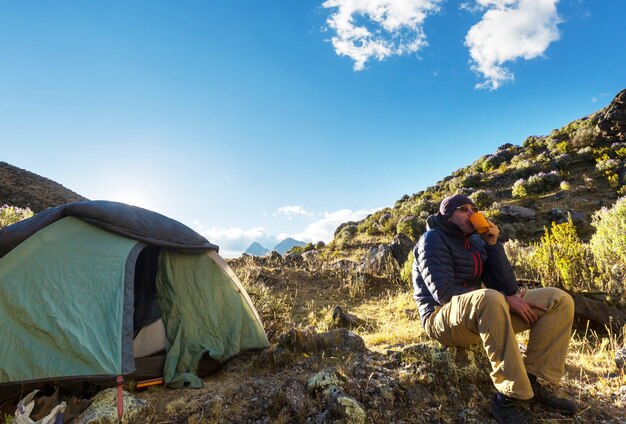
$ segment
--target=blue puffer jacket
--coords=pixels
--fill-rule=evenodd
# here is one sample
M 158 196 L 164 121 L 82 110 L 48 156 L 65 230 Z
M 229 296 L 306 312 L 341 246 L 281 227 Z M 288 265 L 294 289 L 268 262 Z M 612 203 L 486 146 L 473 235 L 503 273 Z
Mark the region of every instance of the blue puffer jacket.
M 485 286 L 502 292 L 506 295 L 516 294 L 518 287 L 514 273 L 505 253 L 502 243 L 498 241 L 495 245 L 486 244 L 477 233 L 466 237 L 459 227 L 439 216 L 430 216 L 427 223 L 427 232 L 422 235 L 414 250 L 415 259 L 413 266 L 414 297 L 417 302 L 422 322 L 434 311 L 436 306 L 441 306 L 449 302 L 453 296 L 460 295 Z

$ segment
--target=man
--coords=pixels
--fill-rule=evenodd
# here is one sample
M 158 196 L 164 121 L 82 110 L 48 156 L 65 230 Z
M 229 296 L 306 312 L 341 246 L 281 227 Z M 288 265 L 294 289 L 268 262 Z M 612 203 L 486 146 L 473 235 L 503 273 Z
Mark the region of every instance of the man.
M 446 198 L 441 202 L 438 214 L 428 218 L 428 230 L 420 239 L 414 250 L 413 279 L 416 300 L 425 332 L 432 338 L 447 346 L 465 346 L 482 342 L 492 367 L 491 377 L 497 391 L 491 403 L 491 415 L 500 423 L 521 423 L 532 422 L 523 405 L 532 401 L 541 403 L 571 414 L 578 408 L 574 402 L 555 396 L 550 389 L 537 381 L 537 377 L 556 386 L 563 375 L 574 312 L 573 300 L 566 292 L 555 288 L 540 288 L 518 293 L 518 285 L 502 244 L 498 241 L 499 229 L 489 220 L 489 230 L 481 235 L 476 234 L 469 217 L 478 211 L 474 203 L 466 196 L 458 194 Z M 514 333 L 530 329 L 529 343 L 524 354 L 520 352 Z

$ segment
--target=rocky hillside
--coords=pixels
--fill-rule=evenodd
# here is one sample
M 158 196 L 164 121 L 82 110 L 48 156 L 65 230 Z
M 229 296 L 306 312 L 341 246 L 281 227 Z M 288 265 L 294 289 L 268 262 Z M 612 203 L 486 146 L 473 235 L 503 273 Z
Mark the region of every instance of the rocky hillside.
M 76 201 L 87 200 L 86 198 L 49 179 L 23 169 L 16 167 L 5 162 L 0 162 L 0 206 L 6 204 L 23 208 L 29 207 L 35 213 L 47 208 L 58 205 Z
M 379 211 L 358 222 L 348 222 L 337 228 L 334 240 L 324 249 L 332 256 L 362 256 L 363 250 L 381 244 L 389 244 L 395 236 L 415 242 L 425 230 L 426 218 L 437 211 L 438 204 L 445 196 L 455 193 L 462 193 L 470 196 L 491 220 L 500 226 L 502 239 L 516 239 L 523 242 L 536 241 L 543 233 L 543 228 L 553 222 L 564 222 L 570 213 L 582 240 L 587 240 L 593 232 L 590 222 L 592 214 L 603 206 L 611 206 L 617 198 L 626 195 L 626 90 L 622 90 L 608 106 L 589 116 L 581 118 L 553 131 L 548 135 L 530 136 L 519 145 L 504 144 L 493 153 L 480 157 L 472 164 L 457 170 L 434 185 L 411 195 L 405 195 L 392 206 Z

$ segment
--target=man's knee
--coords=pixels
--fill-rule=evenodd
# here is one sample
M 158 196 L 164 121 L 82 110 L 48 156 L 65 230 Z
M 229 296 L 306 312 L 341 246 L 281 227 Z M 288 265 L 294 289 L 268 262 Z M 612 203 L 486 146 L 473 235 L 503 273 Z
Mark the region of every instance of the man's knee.
M 554 297 L 556 301 L 556 304 L 558 308 L 563 310 L 562 314 L 566 314 L 569 317 L 573 318 L 574 314 L 574 301 L 572 297 L 568 293 L 563 290 L 557 288 L 553 288 L 554 292 Z
M 481 289 L 477 290 L 476 297 L 476 303 L 478 307 L 483 308 L 501 308 L 506 309 L 508 307 L 505 296 L 500 292 L 496 290 L 492 289 Z

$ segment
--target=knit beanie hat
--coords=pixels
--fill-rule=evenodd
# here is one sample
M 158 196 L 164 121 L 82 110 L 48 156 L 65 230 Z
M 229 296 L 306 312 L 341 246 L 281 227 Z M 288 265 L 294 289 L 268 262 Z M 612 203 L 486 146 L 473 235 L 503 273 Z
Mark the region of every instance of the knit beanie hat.
M 440 205 L 439 211 L 439 215 L 449 218 L 458 207 L 467 204 L 471 205 L 475 207 L 475 203 L 468 197 L 464 195 L 460 194 L 456 194 L 447 197 L 443 199 Z

